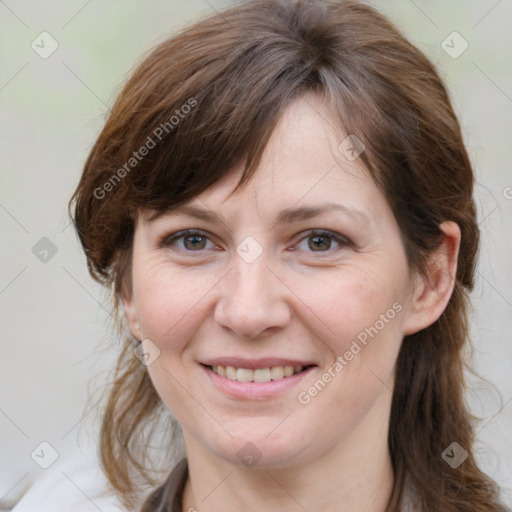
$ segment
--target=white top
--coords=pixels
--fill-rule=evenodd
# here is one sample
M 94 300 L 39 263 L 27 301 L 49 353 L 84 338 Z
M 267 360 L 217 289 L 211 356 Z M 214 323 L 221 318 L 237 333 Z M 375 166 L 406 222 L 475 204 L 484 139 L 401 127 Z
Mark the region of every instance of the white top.
M 108 491 L 106 479 L 98 463 L 85 459 L 74 457 L 50 467 L 38 478 L 17 504 L 11 510 L 11 512 L 126 512 L 112 491 Z

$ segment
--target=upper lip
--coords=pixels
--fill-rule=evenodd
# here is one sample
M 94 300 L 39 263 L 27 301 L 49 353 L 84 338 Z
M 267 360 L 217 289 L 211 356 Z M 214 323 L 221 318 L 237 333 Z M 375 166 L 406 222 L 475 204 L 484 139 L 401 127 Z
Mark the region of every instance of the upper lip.
M 316 364 L 306 360 L 302 360 L 270 357 L 266 358 L 250 359 L 235 357 L 219 357 L 202 361 L 202 364 L 209 366 L 216 366 L 220 365 L 225 367 L 229 366 L 238 368 L 255 369 L 266 368 L 278 366 L 300 366 L 304 367 Z

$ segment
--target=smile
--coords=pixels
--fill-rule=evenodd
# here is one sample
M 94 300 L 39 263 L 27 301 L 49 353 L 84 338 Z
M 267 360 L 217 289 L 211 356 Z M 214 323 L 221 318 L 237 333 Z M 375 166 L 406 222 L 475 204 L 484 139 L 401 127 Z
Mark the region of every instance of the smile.
M 229 366 L 216 365 L 209 368 L 216 374 L 233 381 L 244 382 L 259 382 L 263 383 L 268 382 L 275 381 L 290 377 L 295 374 L 302 372 L 304 367 L 300 365 L 296 366 L 277 366 L 253 369 L 245 368 L 240 368 Z
M 199 365 L 202 370 L 215 389 L 223 395 L 238 400 L 267 400 L 276 399 L 295 388 L 310 373 L 318 370 L 318 366 L 307 361 L 299 361 L 292 362 L 295 364 L 285 364 L 293 361 L 270 359 L 251 361 L 234 358 L 217 359 L 205 362 Z

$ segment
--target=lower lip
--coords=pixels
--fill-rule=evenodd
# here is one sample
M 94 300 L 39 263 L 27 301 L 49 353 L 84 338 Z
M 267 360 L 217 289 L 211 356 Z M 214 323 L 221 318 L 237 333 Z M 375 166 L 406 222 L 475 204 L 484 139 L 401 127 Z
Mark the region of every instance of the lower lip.
M 292 376 L 269 382 L 240 382 L 223 377 L 217 374 L 207 366 L 200 364 L 200 366 L 210 379 L 218 390 L 232 397 L 240 399 L 246 399 L 261 400 L 274 398 L 295 386 L 299 383 L 317 367 L 312 366 Z

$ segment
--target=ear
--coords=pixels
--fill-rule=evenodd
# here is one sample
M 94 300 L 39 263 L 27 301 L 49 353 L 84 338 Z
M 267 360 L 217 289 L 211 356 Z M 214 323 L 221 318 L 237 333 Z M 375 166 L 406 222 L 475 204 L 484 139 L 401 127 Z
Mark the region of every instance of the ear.
M 459 226 L 455 222 L 447 221 L 439 225 L 444 235 L 440 247 L 430 255 L 427 262 L 428 272 L 426 276 L 418 276 L 408 310 L 408 314 L 404 321 L 404 335 L 414 334 L 434 323 L 444 311 L 453 291 L 456 277 L 457 263 L 461 235 Z
M 142 341 L 143 337 L 141 330 L 140 322 L 139 322 L 135 305 L 134 301 L 132 296 L 129 296 L 123 293 L 122 298 L 122 304 L 124 312 L 125 317 L 129 328 L 132 334 L 138 341 Z

